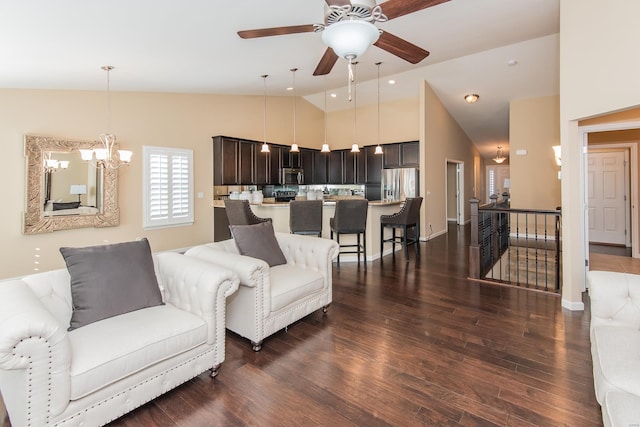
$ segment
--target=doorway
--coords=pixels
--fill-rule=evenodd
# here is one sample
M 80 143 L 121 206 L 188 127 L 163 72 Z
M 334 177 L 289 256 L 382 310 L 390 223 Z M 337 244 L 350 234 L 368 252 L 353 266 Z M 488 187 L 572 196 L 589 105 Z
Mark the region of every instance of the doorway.
M 596 245 L 625 247 L 631 247 L 630 234 L 629 150 L 623 148 L 617 149 L 590 145 L 587 160 L 587 224 L 589 244 L 592 248 Z
M 464 162 L 460 161 L 447 159 L 446 162 L 445 188 L 446 196 L 446 222 L 454 222 L 458 225 L 464 225 Z

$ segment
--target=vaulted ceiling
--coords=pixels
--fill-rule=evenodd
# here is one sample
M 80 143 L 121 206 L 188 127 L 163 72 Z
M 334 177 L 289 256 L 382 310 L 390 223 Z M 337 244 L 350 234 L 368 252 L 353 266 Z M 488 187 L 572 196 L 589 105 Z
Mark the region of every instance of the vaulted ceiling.
M 181 2 L 170 0 L 36 0 L 22 1 L 0 0 L 0 88 L 103 90 L 105 86 L 104 65 L 114 65 L 110 87 L 115 91 L 139 91 L 238 94 L 263 94 L 261 74 L 269 74 L 267 93 L 271 96 L 290 96 L 291 68 L 296 68 L 296 93 L 323 109 L 324 89 L 337 94 L 326 104 L 329 110 L 351 109 L 346 98 L 347 65 L 341 58 L 327 77 L 313 77 L 313 72 L 325 49 L 319 33 L 295 34 L 244 40 L 236 34 L 241 30 L 323 22 L 325 0 L 254 0 L 230 1 L 192 0 Z M 418 96 L 420 80 L 426 80 L 484 156 L 491 158 L 497 145 L 508 146 L 508 112 L 510 100 L 559 94 L 559 0 L 453 0 L 376 25 L 380 28 L 429 51 L 430 55 L 415 66 L 374 46 L 357 60 L 358 105 L 376 102 L 377 74 L 375 63 L 381 61 L 381 97 L 383 101 Z M 463 95 L 476 92 L 481 98 L 476 104 L 465 104 Z

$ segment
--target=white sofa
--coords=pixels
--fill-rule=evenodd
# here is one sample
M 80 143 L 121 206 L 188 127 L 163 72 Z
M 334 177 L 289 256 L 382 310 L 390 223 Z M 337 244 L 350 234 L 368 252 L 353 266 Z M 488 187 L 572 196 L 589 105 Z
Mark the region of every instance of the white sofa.
M 337 256 L 339 247 L 337 243 L 329 239 L 275 232 L 276 238 L 286 260 L 286 264 L 271 267 L 263 260 L 240 255 L 233 239 L 194 247 L 186 251 L 185 255 L 199 258 L 234 271 L 240 278 L 239 291 L 227 299 L 226 328 L 251 341 L 254 351 L 260 351 L 264 339 L 316 310 L 323 308 L 324 312 L 332 301 L 332 262 Z
M 627 426 L 640 424 L 640 275 L 601 271 L 590 271 L 588 275 L 591 317 L 590 332 L 594 382 L 596 397 L 602 408 L 604 426 Z
M 225 302 L 227 296 L 238 289 L 238 277 L 230 271 L 177 253 L 154 254 L 154 266 L 164 305 L 146 308 L 98 321 L 68 332 L 72 311 L 72 304 L 69 272 L 65 269 L 36 274 L 0 283 L 0 389 L 13 427 L 30 426 L 96 426 L 105 424 L 209 369 L 215 374 L 225 355 Z

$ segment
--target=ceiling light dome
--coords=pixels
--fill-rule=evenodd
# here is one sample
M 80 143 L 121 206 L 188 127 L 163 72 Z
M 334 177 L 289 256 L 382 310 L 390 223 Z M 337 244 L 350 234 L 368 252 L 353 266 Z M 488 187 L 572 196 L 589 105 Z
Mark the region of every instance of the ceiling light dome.
M 378 40 L 380 33 L 377 27 L 369 22 L 361 20 L 345 20 L 333 24 L 326 27 L 322 33 L 322 39 L 325 44 L 331 47 L 338 56 L 347 59 L 354 59 L 362 55 L 367 49 L 370 46 Z

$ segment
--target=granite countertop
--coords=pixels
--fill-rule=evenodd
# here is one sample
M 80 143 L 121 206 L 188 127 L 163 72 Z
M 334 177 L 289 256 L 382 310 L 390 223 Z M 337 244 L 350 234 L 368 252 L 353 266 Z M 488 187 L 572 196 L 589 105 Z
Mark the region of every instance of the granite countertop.
M 391 200 L 393 201 L 385 200 L 378 200 L 376 201 L 369 201 L 369 206 L 381 206 L 398 205 L 404 202 L 400 200 Z M 290 203 L 286 202 L 264 201 L 260 206 L 275 207 L 286 207 Z M 341 199 L 326 199 L 323 201 L 325 206 L 335 206 L 337 200 Z M 220 207 L 224 208 L 224 200 L 213 200 L 213 207 Z

